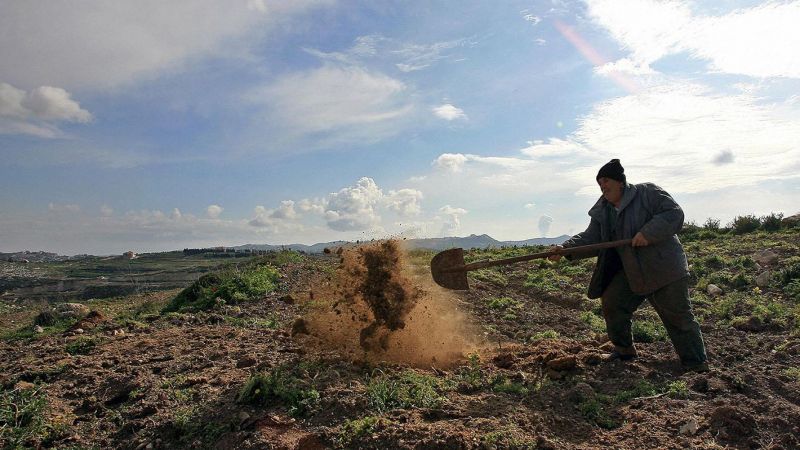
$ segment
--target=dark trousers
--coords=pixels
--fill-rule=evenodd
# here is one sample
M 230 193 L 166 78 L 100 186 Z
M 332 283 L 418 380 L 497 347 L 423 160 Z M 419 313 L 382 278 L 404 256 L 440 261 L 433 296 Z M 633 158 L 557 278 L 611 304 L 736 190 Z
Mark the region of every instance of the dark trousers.
M 707 358 L 700 328 L 691 310 L 688 289 L 688 276 L 665 286 L 646 296 L 634 294 L 623 271 L 619 271 L 605 290 L 602 297 L 602 309 L 609 337 L 620 353 L 635 354 L 631 329 L 633 314 L 645 299 L 649 301 L 661 319 L 676 351 L 683 365 L 692 366 L 705 362 Z

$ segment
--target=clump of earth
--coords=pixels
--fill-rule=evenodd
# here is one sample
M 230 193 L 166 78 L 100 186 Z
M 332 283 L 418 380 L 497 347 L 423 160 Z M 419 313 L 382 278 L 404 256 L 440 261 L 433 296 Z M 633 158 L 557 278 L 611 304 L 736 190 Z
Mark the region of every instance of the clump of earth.
M 398 362 L 423 367 L 436 366 L 447 367 L 464 359 L 466 354 L 478 348 L 475 327 L 470 324 L 465 314 L 457 308 L 455 298 L 448 292 L 434 285 L 430 279 L 412 273 L 407 263 L 407 256 L 398 240 L 385 240 L 342 249 L 336 253 L 340 256 L 340 265 L 328 289 L 314 290 L 314 305 L 303 321 L 311 344 L 342 352 L 353 359 L 374 362 L 383 361 Z

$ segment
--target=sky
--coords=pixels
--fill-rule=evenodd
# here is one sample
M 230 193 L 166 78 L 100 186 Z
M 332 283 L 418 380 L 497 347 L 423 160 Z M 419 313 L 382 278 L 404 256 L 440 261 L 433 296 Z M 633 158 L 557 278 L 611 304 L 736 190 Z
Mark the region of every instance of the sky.
M 403 237 L 415 238 L 487 234 L 502 241 L 580 233 L 588 224 L 587 212 L 600 195 L 594 175 L 611 158 L 620 158 L 629 182 L 654 182 L 668 191 L 683 207 L 687 220 L 719 219 L 724 224 L 740 214 L 800 213 L 800 1 L 564 0 L 509 1 L 161 0 L 60 2 L 5 0 L 0 9 L 0 251 L 41 250 L 67 254 L 114 254 L 242 244 L 287 244 Z

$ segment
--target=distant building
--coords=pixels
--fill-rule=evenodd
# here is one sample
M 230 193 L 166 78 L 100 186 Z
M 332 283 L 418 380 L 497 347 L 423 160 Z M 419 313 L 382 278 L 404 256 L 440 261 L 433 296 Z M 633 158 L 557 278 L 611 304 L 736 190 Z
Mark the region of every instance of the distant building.
M 137 257 L 137 255 L 135 252 L 131 251 L 124 252 L 122 256 L 127 259 L 133 259 Z

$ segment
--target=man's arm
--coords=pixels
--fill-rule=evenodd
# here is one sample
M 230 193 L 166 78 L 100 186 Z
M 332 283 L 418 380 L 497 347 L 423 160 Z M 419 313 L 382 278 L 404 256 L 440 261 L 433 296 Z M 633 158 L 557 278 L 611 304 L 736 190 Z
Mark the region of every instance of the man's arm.
M 667 192 L 655 185 L 650 185 L 645 194 L 652 209 L 653 217 L 641 228 L 640 232 L 648 243 L 656 243 L 665 240 L 678 233 L 683 226 L 684 214 L 681 208 Z
M 556 251 L 559 249 L 593 244 L 601 242 L 600 223 L 592 217 L 589 225 L 585 231 L 577 234 L 572 237 L 559 246 L 554 246 L 550 249 Z M 600 251 L 594 251 L 594 252 L 576 254 L 564 256 L 569 260 L 586 258 L 596 256 Z M 556 254 L 548 258 L 553 261 L 557 261 L 561 256 L 560 254 Z

